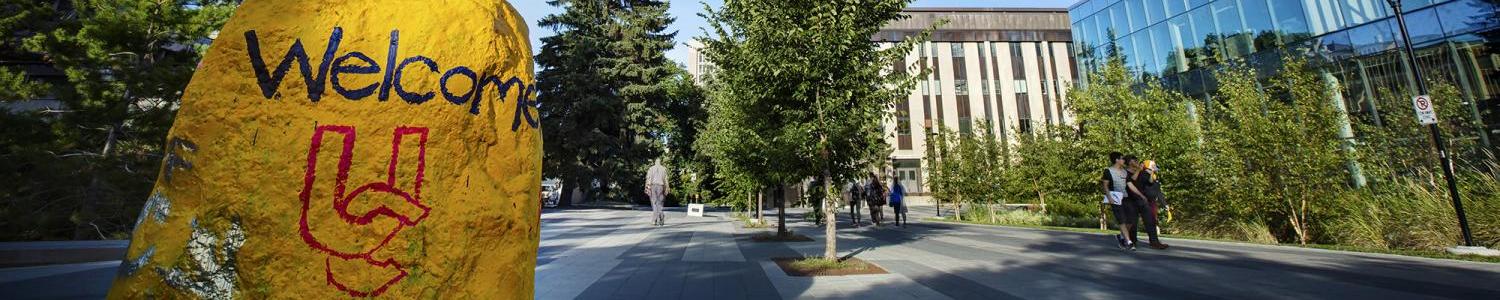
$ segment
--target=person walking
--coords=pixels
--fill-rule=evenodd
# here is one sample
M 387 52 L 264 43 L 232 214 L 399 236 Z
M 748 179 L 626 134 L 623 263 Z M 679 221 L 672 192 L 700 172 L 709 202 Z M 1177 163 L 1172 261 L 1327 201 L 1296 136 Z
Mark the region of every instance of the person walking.
M 1160 188 L 1160 182 L 1157 175 L 1157 164 L 1151 160 L 1140 162 L 1127 160 L 1133 171 L 1131 180 L 1128 187 L 1136 200 L 1133 204 L 1142 219 L 1140 225 L 1148 233 L 1149 247 L 1158 250 L 1164 250 L 1170 247 L 1160 242 L 1159 237 L 1157 208 L 1159 204 L 1165 205 L 1165 200 Z M 1132 241 L 1137 241 L 1137 228 L 1132 228 L 1130 235 Z
M 886 200 L 886 193 L 885 186 L 877 173 L 871 171 L 869 180 L 865 188 L 866 196 L 865 198 L 869 207 L 870 213 L 870 219 L 876 226 L 880 226 L 883 220 L 883 210 Z
M 1125 160 L 1120 152 L 1110 152 L 1109 157 L 1111 165 L 1103 170 L 1100 182 L 1101 189 L 1104 193 L 1103 204 L 1108 205 L 1117 223 L 1120 233 L 1116 235 L 1118 247 L 1122 249 L 1133 249 L 1134 244 L 1129 238 L 1129 232 L 1134 223 L 1131 211 L 1133 207 L 1123 205 L 1126 195 L 1128 172 L 1125 167 Z
M 667 170 L 661 163 L 660 159 L 657 159 L 647 171 L 645 181 L 645 191 L 650 200 L 652 208 L 652 221 L 654 226 L 661 226 L 665 225 L 664 204 L 664 197 L 669 190 L 667 174 Z
M 900 182 L 899 177 L 893 176 L 889 199 L 890 199 L 890 204 L 893 210 L 893 217 L 896 226 L 904 226 L 903 220 L 909 224 L 909 220 L 906 216 L 906 207 L 904 204 L 904 197 L 906 193 L 904 186 Z
M 860 209 L 863 202 L 863 189 L 858 180 L 848 183 L 846 190 L 845 198 L 849 205 L 851 213 L 851 221 L 854 227 L 858 227 L 861 226 Z

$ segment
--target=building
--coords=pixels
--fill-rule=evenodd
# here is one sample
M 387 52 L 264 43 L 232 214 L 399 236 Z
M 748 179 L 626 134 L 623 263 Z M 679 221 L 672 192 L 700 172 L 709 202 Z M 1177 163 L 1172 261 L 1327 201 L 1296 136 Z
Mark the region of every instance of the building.
M 874 39 L 886 45 L 914 36 L 938 20 L 947 19 L 948 23 L 934 32 L 930 41 L 922 43 L 906 57 L 905 64 L 931 70 L 905 100 L 896 105 L 896 117 L 886 123 L 887 140 L 893 150 L 891 156 L 895 173 L 911 193 L 925 193 L 923 162 L 927 159 L 926 132 L 946 128 L 964 134 L 986 129 L 999 136 L 1030 132 L 1039 126 L 1070 122 L 1070 116 L 1064 112 L 1066 94 L 1079 74 L 1070 53 L 1072 42 L 1068 14 L 1062 9 L 998 8 L 912 8 L 905 11 L 911 18 L 887 24 Z
M 1273 74 L 1288 56 L 1308 57 L 1323 77 L 1340 88 L 1343 102 L 1353 116 L 1379 120 L 1381 113 L 1376 105 L 1382 101 L 1403 101 L 1416 90 L 1416 82 L 1402 51 L 1403 42 L 1392 11 L 1385 0 L 1082 0 L 1070 8 L 1075 44 L 1074 54 L 1084 70 L 1097 70 L 1111 54 L 1119 54 L 1135 72 L 1207 102 L 1217 89 L 1212 71 L 1232 59 L 1242 59 L 1255 68 L 1262 79 Z M 1456 84 L 1465 99 L 1437 99 L 1437 105 L 1464 105 L 1487 128 L 1476 132 L 1449 133 L 1460 139 L 1476 139 L 1488 147 L 1494 125 L 1500 121 L 1495 113 L 1500 92 L 1497 70 L 1500 54 L 1493 46 L 1500 41 L 1500 18 L 1494 0 L 1406 0 L 1401 2 L 1419 65 L 1429 79 Z M 1400 97 L 1381 96 L 1382 91 L 1396 91 Z M 1392 113 L 1413 113 L 1403 109 Z
M 895 172 L 910 193 L 925 194 L 923 162 L 926 158 L 926 132 L 945 128 L 958 132 L 975 132 L 985 125 L 999 137 L 1017 131 L 1028 132 L 1041 125 L 1069 122 L 1070 117 L 1063 112 L 1065 95 L 1076 80 L 1077 68 L 1070 54 L 1072 39 L 1067 11 L 1062 9 L 1004 8 L 909 8 L 904 12 L 912 18 L 887 24 L 872 40 L 886 47 L 915 36 L 937 21 L 946 19 L 949 23 L 933 32 L 930 41 L 921 44 L 907 55 L 903 64 L 911 69 L 892 66 L 897 71 L 930 70 L 905 99 L 896 105 L 895 117 L 885 123 L 887 141 L 894 151 L 891 155 Z M 689 72 L 699 79 L 713 72 L 714 66 L 697 52 L 701 45 L 691 41 L 687 65 Z

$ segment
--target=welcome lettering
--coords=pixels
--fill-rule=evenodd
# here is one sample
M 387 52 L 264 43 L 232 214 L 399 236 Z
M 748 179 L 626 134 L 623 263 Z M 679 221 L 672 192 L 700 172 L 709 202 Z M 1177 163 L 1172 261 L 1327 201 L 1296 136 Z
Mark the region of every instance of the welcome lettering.
M 513 90 L 517 93 L 516 107 L 511 130 L 517 131 L 523 122 L 530 128 L 538 128 L 538 119 L 533 114 L 540 104 L 533 99 L 537 89 L 535 85 L 524 82 L 517 76 L 506 77 L 493 74 L 479 74 L 465 66 L 455 66 L 441 73 L 437 90 L 413 91 L 401 84 L 401 77 L 408 71 L 438 74 L 441 67 L 437 61 L 422 55 L 414 55 L 397 61 L 400 40 L 398 29 L 390 32 L 389 42 L 382 81 L 358 87 L 347 87 L 339 79 L 340 74 L 374 74 L 382 72 L 382 65 L 369 56 L 359 51 L 346 52 L 336 58 L 343 35 L 342 27 L 334 27 L 329 35 L 324 52 L 315 70 L 301 40 L 296 39 L 273 70 L 269 69 L 261 53 L 259 38 L 254 30 L 244 31 L 250 63 L 263 96 L 267 99 L 275 99 L 282 82 L 295 62 L 307 87 L 308 100 L 315 103 L 322 99 L 326 82 L 337 94 L 350 101 L 357 101 L 373 95 L 381 102 L 387 101 L 392 93 L 410 105 L 421 105 L 436 97 L 439 92 L 448 103 L 462 107 L 466 105 L 470 114 L 479 115 L 482 100 L 485 92 L 493 87 L 496 101 L 503 103 Z M 467 92 L 455 95 L 450 87 L 450 79 L 456 77 L 466 77 L 469 83 L 458 88 L 468 87 Z

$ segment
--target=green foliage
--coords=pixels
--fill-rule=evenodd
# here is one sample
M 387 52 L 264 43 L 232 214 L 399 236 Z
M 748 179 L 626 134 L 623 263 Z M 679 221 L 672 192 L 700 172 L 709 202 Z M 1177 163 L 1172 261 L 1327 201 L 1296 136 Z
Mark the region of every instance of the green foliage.
M 702 139 L 698 141 L 698 149 L 713 159 L 719 177 L 736 189 L 755 190 L 761 186 L 798 182 L 807 177 L 822 176 L 825 182 L 846 182 L 882 161 L 886 148 L 882 135 L 882 123 L 898 98 L 907 96 L 917 77 L 886 69 L 904 57 L 923 38 L 909 39 L 885 50 L 870 40 L 883 24 L 907 17 L 900 13 L 910 0 L 764 1 L 726 1 L 721 9 L 706 8 L 712 36 L 698 39 L 706 46 L 703 53 L 717 67 L 715 90 L 710 98 L 709 119 Z M 833 257 L 834 240 L 831 236 L 824 256 Z M 833 193 L 827 193 L 825 204 L 834 203 Z
M 665 58 L 664 53 L 671 48 L 675 32 L 665 32 L 673 19 L 667 15 L 668 2 L 647 0 L 603 1 L 552 0 L 547 3 L 563 9 L 562 13 L 546 16 L 537 25 L 554 29 L 556 35 L 543 38 L 541 52 L 537 54 L 539 101 L 545 103 L 540 110 L 546 142 L 544 146 L 544 177 L 562 179 L 565 199 L 570 199 L 572 188 L 579 187 L 595 199 L 644 200 L 642 176 L 652 160 L 661 157 L 665 135 L 662 109 L 670 107 L 673 77 L 680 74 L 679 69 Z
M 1006 193 L 1001 181 L 993 180 L 1004 175 L 1008 166 L 1002 153 L 1006 151 L 997 137 L 991 133 L 987 124 L 982 123 L 975 126 L 981 130 L 976 133 L 962 134 L 943 128 L 927 137 L 928 143 L 933 145 L 935 155 L 931 156 L 926 167 L 932 195 L 935 200 L 953 204 L 954 209 L 961 211 L 964 204 L 1004 204 Z
M 1198 103 L 1153 83 L 1143 83 L 1116 59 L 1089 77 L 1089 85 L 1070 91 L 1068 110 L 1076 116 L 1077 123 L 1041 127 L 1034 133 L 1015 133 L 997 157 L 964 153 L 982 143 L 941 130 L 928 140 L 935 161 L 928 164 L 930 183 L 938 200 L 953 201 L 972 196 L 964 191 L 986 189 L 985 180 L 965 181 L 967 175 L 1002 182 L 1003 201 L 970 201 L 970 203 L 1046 203 L 1045 212 L 1011 211 L 991 212 L 988 205 L 974 205 L 960 214 L 969 221 L 1013 225 L 1094 227 L 1089 220 L 1102 217 L 1098 177 L 1111 150 L 1159 162 L 1165 195 L 1174 210 L 1174 220 L 1164 224 L 1164 231 L 1182 235 L 1268 243 L 1289 242 L 1351 245 L 1369 249 L 1436 250 L 1458 244 L 1460 239 L 1453 208 L 1431 148 L 1430 132 L 1414 120 L 1406 93 L 1382 92 L 1379 120 L 1367 115 L 1349 117 L 1332 76 L 1293 58 L 1265 80 L 1243 65 L 1233 64 L 1217 72 L 1218 92 L 1212 100 Z M 1432 90 L 1444 132 L 1460 137 L 1448 145 L 1459 158 L 1460 187 L 1477 242 L 1489 247 L 1500 243 L 1500 209 L 1500 181 L 1493 172 L 1500 169 L 1477 137 L 1481 126 L 1459 102 L 1463 96 L 1450 84 L 1434 81 Z M 1000 175 L 976 173 L 964 165 L 983 165 L 998 158 Z M 1352 186 L 1354 171 L 1368 179 L 1366 187 Z
M 0 57 L 53 68 L 65 76 L 55 81 L 41 82 L 36 78 L 20 78 L 15 69 L 0 72 L 0 88 L 7 89 L 3 97 L 14 101 L 48 94 L 61 102 L 63 110 L 52 112 L 0 113 L 0 123 L 4 123 L 0 161 L 17 162 L 0 167 L 0 179 L 12 184 L 0 185 L 0 231 L 2 240 L 29 240 L 123 238 L 130 230 L 155 178 L 160 149 L 180 100 L 212 33 L 220 28 L 237 4 L 230 1 L 77 0 L 67 4 L 35 1 L 0 1 Z
M 1202 170 L 1211 181 L 1211 193 L 1227 199 L 1230 205 L 1218 213 L 1238 219 L 1259 219 L 1276 226 L 1284 226 L 1292 231 L 1296 241 L 1305 244 L 1313 241 L 1317 233 L 1312 223 L 1330 216 L 1331 210 L 1342 197 L 1348 175 L 1344 166 L 1351 158 L 1338 134 L 1338 129 L 1346 119 L 1344 115 L 1336 111 L 1337 103 L 1323 78 L 1319 77 L 1301 61 L 1289 60 L 1282 71 L 1263 87 L 1257 84 L 1254 74 L 1247 68 L 1231 68 L 1218 72 L 1217 77 L 1223 79 L 1220 94 L 1221 99 L 1207 116 L 1205 147 L 1210 158 Z

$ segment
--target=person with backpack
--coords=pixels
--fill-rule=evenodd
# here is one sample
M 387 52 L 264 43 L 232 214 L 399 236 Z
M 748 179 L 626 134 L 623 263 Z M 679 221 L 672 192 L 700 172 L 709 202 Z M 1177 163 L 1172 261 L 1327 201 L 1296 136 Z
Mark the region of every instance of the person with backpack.
M 1134 243 L 1129 237 L 1129 233 L 1134 224 L 1134 206 L 1124 205 L 1129 174 L 1125 166 L 1125 160 L 1121 152 L 1110 152 L 1109 157 L 1111 165 L 1103 170 L 1100 181 L 1101 189 L 1104 193 L 1103 203 L 1109 206 L 1120 231 L 1116 236 L 1118 247 L 1122 249 L 1134 249 Z
M 1157 175 L 1158 168 L 1155 162 L 1147 159 L 1144 163 L 1136 161 L 1131 157 L 1126 160 L 1133 170 L 1128 188 L 1136 200 L 1133 204 L 1139 213 L 1144 229 L 1148 235 L 1150 248 L 1160 250 L 1168 249 L 1168 245 L 1161 243 L 1159 239 L 1157 208 L 1159 204 L 1166 204 L 1160 188 L 1161 184 Z M 1132 228 L 1129 235 L 1131 240 L 1137 241 L 1137 228 Z
M 876 226 L 880 226 L 883 219 L 883 208 L 886 203 L 885 197 L 886 192 L 885 187 L 878 174 L 871 171 L 869 180 L 865 188 L 865 199 L 868 203 L 870 214 L 870 219 Z

